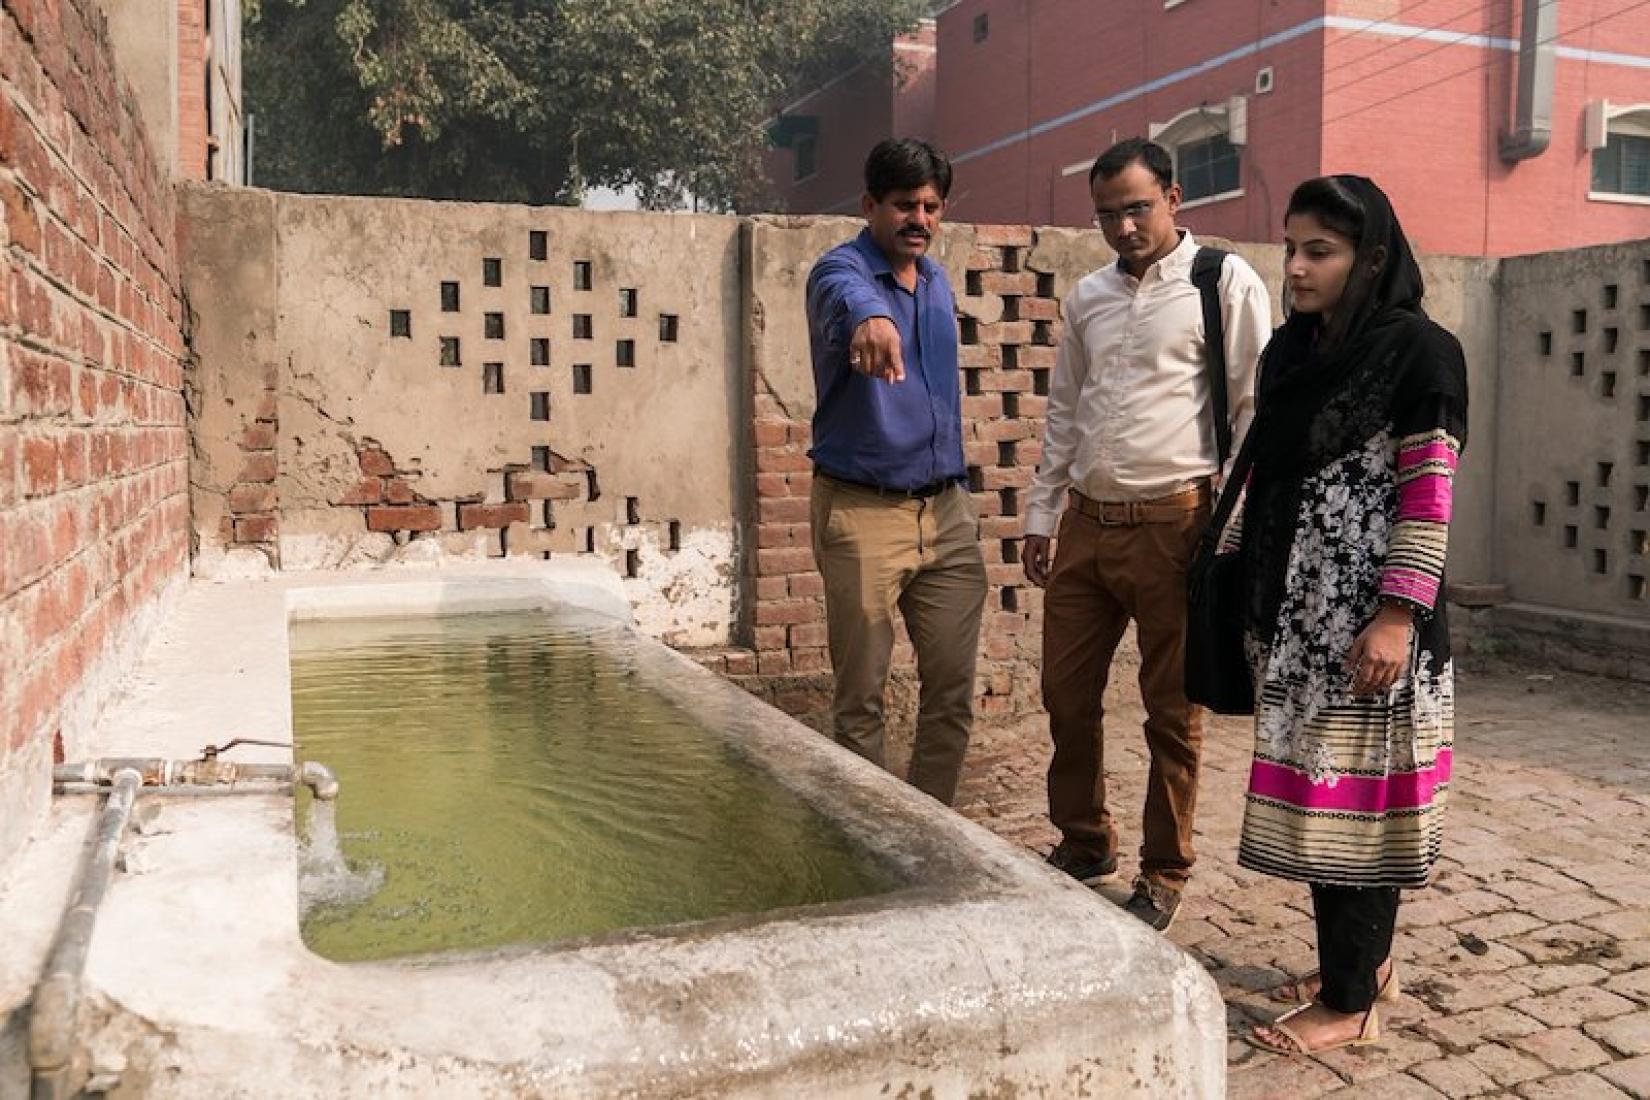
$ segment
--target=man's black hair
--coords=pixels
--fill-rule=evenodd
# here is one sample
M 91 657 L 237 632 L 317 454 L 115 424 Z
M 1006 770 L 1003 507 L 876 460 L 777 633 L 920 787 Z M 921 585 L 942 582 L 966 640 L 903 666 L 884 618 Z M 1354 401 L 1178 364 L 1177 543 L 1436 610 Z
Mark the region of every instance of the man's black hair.
M 880 141 L 869 154 L 864 169 L 866 191 L 879 202 L 893 191 L 915 191 L 931 183 L 943 199 L 948 197 L 952 179 L 952 166 L 946 155 L 927 142 L 915 138 L 891 139 Z
M 1111 179 L 1132 164 L 1139 163 L 1151 171 L 1166 192 L 1174 183 L 1173 161 L 1168 151 L 1158 143 L 1139 137 L 1133 137 L 1116 143 L 1106 150 L 1096 159 L 1089 173 L 1089 182 L 1091 189 L 1097 179 Z

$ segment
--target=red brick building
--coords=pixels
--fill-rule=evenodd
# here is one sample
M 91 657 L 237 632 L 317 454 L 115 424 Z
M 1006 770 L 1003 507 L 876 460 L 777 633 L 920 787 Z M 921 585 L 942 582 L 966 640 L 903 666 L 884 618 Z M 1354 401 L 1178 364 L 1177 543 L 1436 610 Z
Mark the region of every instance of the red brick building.
M 1363 172 L 1383 183 L 1422 250 L 1504 256 L 1650 235 L 1650 0 L 1112 0 L 961 0 L 936 18 L 933 86 L 912 93 L 931 98 L 932 128 L 903 130 L 937 141 L 958 164 L 951 216 L 969 221 L 1081 225 L 1092 215 L 1085 177 L 1095 155 L 1115 138 L 1146 133 L 1172 148 L 1187 194 L 1185 223 L 1205 232 L 1248 241 L 1277 240 L 1287 194 L 1300 179 L 1329 172 Z M 873 113 L 852 108 L 855 80 L 846 77 L 796 106 L 815 120 L 815 159 L 829 149 L 848 164 L 819 169 L 806 187 L 784 182 L 796 165 L 793 150 L 775 150 L 780 202 L 789 210 L 846 212 L 857 196 L 856 162 L 899 108 Z M 1527 20 L 1535 40 L 1526 57 L 1519 47 Z M 1529 108 L 1520 142 L 1520 82 Z M 1543 147 L 1542 116 L 1551 121 Z

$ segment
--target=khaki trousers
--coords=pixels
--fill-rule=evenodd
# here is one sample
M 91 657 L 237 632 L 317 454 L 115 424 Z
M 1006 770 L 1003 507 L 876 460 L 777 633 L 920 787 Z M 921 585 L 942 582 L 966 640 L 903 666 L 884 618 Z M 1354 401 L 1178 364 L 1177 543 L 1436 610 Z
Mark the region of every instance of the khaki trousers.
M 915 651 L 920 685 L 919 710 L 908 782 L 947 805 L 954 798 L 970 733 L 978 637 L 987 584 L 972 501 L 961 485 L 953 485 L 933 497 L 914 499 L 887 495 L 817 475 L 812 486 L 811 511 L 813 552 L 825 586 L 829 648 L 835 679 L 833 722 L 837 742 L 884 767 L 884 698 L 894 639 L 893 611 L 899 608 Z
M 1183 694 L 1187 569 L 1197 541 L 1211 514 L 1207 491 L 1189 493 L 1140 506 L 1147 519 L 1120 505 L 1105 505 L 1105 520 L 1068 508 L 1060 524 L 1056 554 L 1044 601 L 1044 654 L 1042 689 L 1055 750 L 1048 774 L 1049 815 L 1068 845 L 1085 855 L 1104 858 L 1117 852 L 1117 836 L 1105 798 L 1102 701 L 1114 655 L 1130 620 L 1136 621 L 1141 659 L 1139 686 L 1147 717 L 1143 730 L 1151 760 L 1144 811 L 1140 865 L 1143 877 L 1175 889 L 1183 888 L 1195 859 L 1192 837 L 1202 739 L 1200 713 Z

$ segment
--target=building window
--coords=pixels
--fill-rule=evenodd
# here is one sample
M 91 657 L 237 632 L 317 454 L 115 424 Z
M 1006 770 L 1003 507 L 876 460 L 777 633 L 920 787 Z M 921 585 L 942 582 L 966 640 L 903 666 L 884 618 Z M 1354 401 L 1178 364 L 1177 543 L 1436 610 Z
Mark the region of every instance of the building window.
M 1153 124 L 1149 129 L 1150 137 L 1170 151 L 1174 164 L 1176 182 L 1180 184 L 1184 203 L 1213 201 L 1242 194 L 1242 156 L 1246 141 L 1246 98 L 1237 96 L 1216 105 L 1205 104 L 1184 112 L 1164 124 Z
M 1604 199 L 1650 200 L 1650 103 L 1626 106 L 1597 102 L 1589 105 L 1586 120 L 1587 143 L 1591 151 L 1590 197 Z
M 795 159 L 794 163 L 793 182 L 800 182 L 812 177 L 816 171 L 816 138 L 812 135 L 798 137 L 793 145 Z
M 972 24 L 972 39 L 974 43 L 981 43 L 987 40 L 990 31 L 989 20 L 989 13 L 982 12 L 974 17 Z

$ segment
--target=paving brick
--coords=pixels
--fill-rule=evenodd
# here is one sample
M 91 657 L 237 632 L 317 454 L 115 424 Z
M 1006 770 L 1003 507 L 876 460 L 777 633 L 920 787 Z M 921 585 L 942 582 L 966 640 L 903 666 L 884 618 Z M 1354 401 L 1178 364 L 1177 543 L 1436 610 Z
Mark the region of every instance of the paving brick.
M 1508 977 L 1529 987 L 1534 993 L 1541 994 L 1578 985 L 1591 985 L 1600 984 L 1610 977 L 1610 972 L 1594 964 L 1580 963 L 1567 964 L 1550 963 L 1543 965 L 1529 965 L 1507 972 Z
M 1556 1070 L 1570 1071 L 1586 1069 L 1611 1061 L 1610 1053 L 1579 1030 L 1572 1028 L 1559 1028 L 1539 1032 L 1513 1040 L 1513 1045 L 1531 1055 Z
M 1625 1100 L 1629 1095 L 1602 1078 L 1590 1072 L 1557 1075 L 1516 1086 L 1515 1093 L 1526 1100 Z
M 1540 1021 L 1505 1006 L 1492 1007 L 1427 1021 L 1419 1025 L 1422 1034 L 1450 1048 L 1466 1050 L 1490 1040 L 1511 1040 L 1543 1030 L 1544 1026 Z
M 1650 1097 L 1650 1057 L 1639 1057 L 1602 1067 L 1596 1072 L 1637 1100 L 1645 1100 Z
M 1584 1025 L 1583 1029 L 1588 1036 L 1602 1043 L 1620 1055 L 1630 1057 L 1650 1055 L 1650 1012 L 1641 1010 L 1610 1019 L 1590 1022 Z
M 1637 1007 L 1633 1001 L 1598 987 L 1590 986 L 1577 986 L 1511 1004 L 1514 1009 L 1554 1027 L 1573 1026 L 1579 1023 L 1607 1019 L 1631 1012 Z
M 1498 1090 L 1499 1086 L 1487 1073 L 1464 1057 L 1457 1056 L 1438 1059 L 1411 1067 L 1410 1074 L 1430 1086 L 1441 1095 L 1452 1097 L 1470 1097 L 1484 1095 Z
M 1507 1087 L 1549 1075 L 1550 1067 L 1529 1054 L 1510 1046 L 1494 1043 L 1480 1046 L 1464 1055 L 1465 1059 L 1487 1074 L 1498 1086 Z

